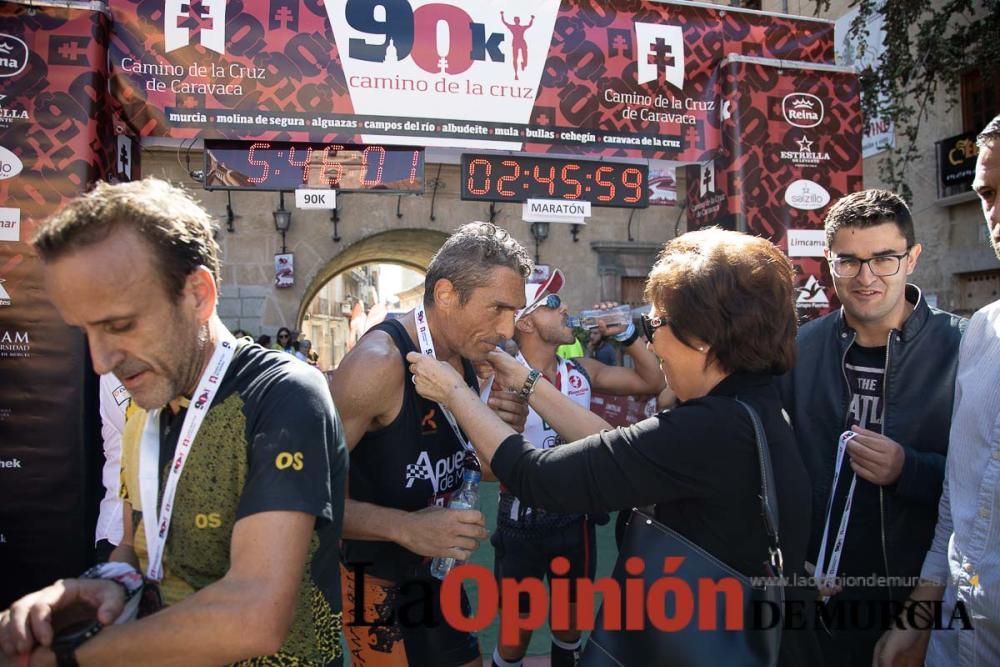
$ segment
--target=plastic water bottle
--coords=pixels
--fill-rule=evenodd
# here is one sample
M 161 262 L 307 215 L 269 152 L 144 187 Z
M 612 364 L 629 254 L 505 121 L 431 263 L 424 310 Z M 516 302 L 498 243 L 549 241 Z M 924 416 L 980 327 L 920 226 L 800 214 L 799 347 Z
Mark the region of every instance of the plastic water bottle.
M 448 509 L 478 509 L 479 503 L 479 493 L 478 489 L 481 478 L 480 472 L 466 468 L 463 473 L 463 485 L 452 497 L 448 505 Z M 448 573 L 456 564 L 456 559 L 452 557 L 435 557 L 432 562 L 430 568 L 431 575 L 442 581 Z
M 608 309 L 597 309 L 580 311 L 580 321 L 583 328 L 588 330 L 597 328 L 599 319 L 604 321 L 608 327 L 619 325 L 624 327 L 628 325 L 632 318 L 631 313 L 631 307 L 627 304 L 624 304 Z

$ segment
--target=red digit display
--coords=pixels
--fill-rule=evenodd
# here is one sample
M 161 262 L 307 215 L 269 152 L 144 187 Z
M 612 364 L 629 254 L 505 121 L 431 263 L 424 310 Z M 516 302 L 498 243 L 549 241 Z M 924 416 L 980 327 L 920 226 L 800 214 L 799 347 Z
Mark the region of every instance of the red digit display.
M 622 172 L 621 181 L 625 187 L 633 190 L 634 194 L 625 196 L 624 201 L 631 203 L 638 202 L 641 198 L 644 189 L 642 172 L 635 168 L 627 168 Z
M 512 190 L 505 190 L 504 185 L 517 181 L 520 175 L 520 168 L 517 162 L 513 160 L 505 160 L 500 164 L 512 170 L 510 175 L 502 176 L 497 179 L 497 193 L 505 197 L 512 197 L 516 195 L 516 192 Z
M 248 181 L 255 184 L 259 184 L 267 180 L 270 166 L 267 160 L 255 160 L 255 153 L 258 149 L 264 151 L 270 148 L 270 143 L 259 142 L 251 145 L 248 152 L 248 161 L 252 166 L 263 166 L 263 173 L 259 177 L 247 176 Z
M 468 189 L 471 193 L 479 195 L 484 195 L 490 192 L 492 165 L 489 160 L 481 159 L 477 159 L 471 161 L 467 169 L 468 176 L 467 183 Z M 476 188 L 475 185 L 476 172 L 478 167 L 482 167 L 484 172 L 482 188 Z
M 461 196 L 462 200 L 523 202 L 529 199 L 556 199 L 589 201 L 596 206 L 643 208 L 648 206 L 648 166 L 640 163 L 621 163 L 580 160 L 566 160 L 528 155 L 466 154 L 462 156 L 462 187 Z M 499 174 L 498 178 L 491 178 L 494 170 Z
M 253 142 L 222 140 L 205 140 L 205 155 L 204 185 L 206 189 L 288 191 L 300 188 L 335 188 L 342 192 L 377 191 L 395 193 L 418 193 L 423 192 L 424 152 L 421 148 L 374 145 L 350 145 L 297 142 Z
M 577 199 L 580 197 L 582 190 L 582 186 L 579 180 L 570 177 L 569 174 L 570 170 L 579 171 L 580 167 L 579 165 L 570 163 L 563 167 L 560 176 L 561 181 L 566 185 L 574 188 L 573 192 L 568 192 L 564 194 L 564 198 L 569 199 Z
M 596 170 L 594 179 L 597 184 L 608 188 L 608 192 L 605 194 L 598 194 L 597 198 L 598 201 L 607 202 L 614 199 L 616 190 L 615 185 L 609 180 L 602 180 L 603 174 L 611 174 L 614 170 L 608 166 L 601 166 Z
M 311 147 L 306 147 L 306 156 L 302 162 L 295 162 L 294 158 L 295 152 L 295 146 L 289 146 L 288 163 L 293 166 L 302 168 L 303 170 L 302 183 L 308 183 L 309 179 L 309 174 L 311 163 L 310 161 L 313 151 Z
M 371 146 L 364 150 L 362 156 L 362 161 L 361 184 L 368 186 L 376 186 L 381 184 L 383 179 L 383 172 L 386 156 L 385 148 L 378 146 Z M 375 177 L 369 180 L 367 176 L 369 169 L 369 156 L 375 152 L 378 156 L 378 162 Z
M 337 152 L 344 148 L 342 145 L 333 144 L 326 147 L 323 152 L 322 165 L 322 176 L 330 188 L 339 184 L 343 176 L 344 168 L 342 161 L 337 158 Z M 331 167 L 333 170 L 333 176 L 329 175 Z
M 553 196 L 555 189 L 555 166 L 548 166 L 548 174 L 547 176 L 540 174 L 542 166 L 537 164 L 534 168 L 534 177 L 536 181 L 546 186 L 548 191 L 548 195 Z

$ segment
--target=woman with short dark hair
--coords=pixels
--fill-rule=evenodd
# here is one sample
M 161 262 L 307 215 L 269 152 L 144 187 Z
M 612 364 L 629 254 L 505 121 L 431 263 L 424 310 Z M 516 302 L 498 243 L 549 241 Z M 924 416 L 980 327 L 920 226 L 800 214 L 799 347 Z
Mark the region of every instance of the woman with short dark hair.
M 784 417 L 775 379 L 793 364 L 797 323 L 791 264 L 778 248 L 767 240 L 717 228 L 688 233 L 667 243 L 650 274 L 645 294 L 653 309 L 641 322 L 651 350 L 659 357 L 666 379 L 678 398 L 677 406 L 626 428 L 612 429 L 603 421 L 564 398 L 560 391 L 503 353 L 490 354 L 500 386 L 524 387 L 530 404 L 561 436 L 582 439 L 549 449 L 536 449 L 485 407 L 451 367 L 413 352 L 409 356 L 418 392 L 450 409 L 482 458 L 506 487 L 527 505 L 560 512 L 603 512 L 655 504 L 655 518 L 746 576 L 767 576 L 768 537 L 761 516 L 761 483 L 753 422 L 736 398 L 752 406 L 763 424 L 774 470 L 786 574 L 803 574 L 811 508 L 809 483 L 790 428 Z M 785 633 L 782 663 L 795 664 L 801 659 L 786 652 L 805 632 Z M 650 664 L 669 664 L 669 656 L 655 656 Z

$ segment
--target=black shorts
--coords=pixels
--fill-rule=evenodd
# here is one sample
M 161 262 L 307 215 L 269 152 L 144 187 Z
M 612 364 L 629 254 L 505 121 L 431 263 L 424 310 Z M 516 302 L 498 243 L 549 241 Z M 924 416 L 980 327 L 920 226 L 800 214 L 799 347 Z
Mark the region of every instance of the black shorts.
M 520 581 L 529 578 L 551 578 L 550 564 L 553 558 L 560 556 L 567 558 L 570 564 L 569 572 L 564 576 L 572 581 L 569 589 L 571 601 L 576 602 L 575 580 L 579 578 L 594 579 L 596 572 L 596 536 L 593 522 L 585 516 L 567 526 L 545 533 L 534 535 L 506 532 L 499 528 L 492 534 L 491 541 L 494 548 L 494 573 L 497 579 L 508 578 Z M 528 613 L 528 594 L 522 593 L 520 603 L 521 613 Z
M 481 659 L 477 636 L 454 629 L 444 620 L 440 605 L 440 581 L 430 577 L 416 579 L 396 584 L 365 575 L 363 582 L 356 582 L 354 572 L 341 565 L 345 625 L 344 636 L 346 646 L 356 664 L 363 664 L 372 667 L 401 667 L 421 665 L 455 667 Z M 463 586 L 461 604 L 466 617 L 471 616 L 471 607 Z M 354 622 L 358 611 L 365 615 L 362 623 Z M 363 605 L 359 604 L 358 594 L 365 596 Z

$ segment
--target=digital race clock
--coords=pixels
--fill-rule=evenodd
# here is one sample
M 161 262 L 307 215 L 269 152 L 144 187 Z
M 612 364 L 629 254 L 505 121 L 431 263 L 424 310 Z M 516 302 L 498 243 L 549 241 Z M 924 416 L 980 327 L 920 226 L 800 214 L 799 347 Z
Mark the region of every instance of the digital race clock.
M 520 155 L 478 154 L 462 154 L 461 200 L 524 202 L 528 199 L 555 199 L 589 201 L 592 205 L 641 208 L 648 206 L 648 166 L 641 164 L 634 164 L 542 158 Z
M 205 176 L 204 185 L 206 189 L 287 191 L 303 188 L 336 189 L 342 192 L 361 191 L 381 191 L 395 193 L 422 193 L 424 188 L 424 152 L 422 148 L 374 145 L 328 144 L 286 142 L 205 140 Z

